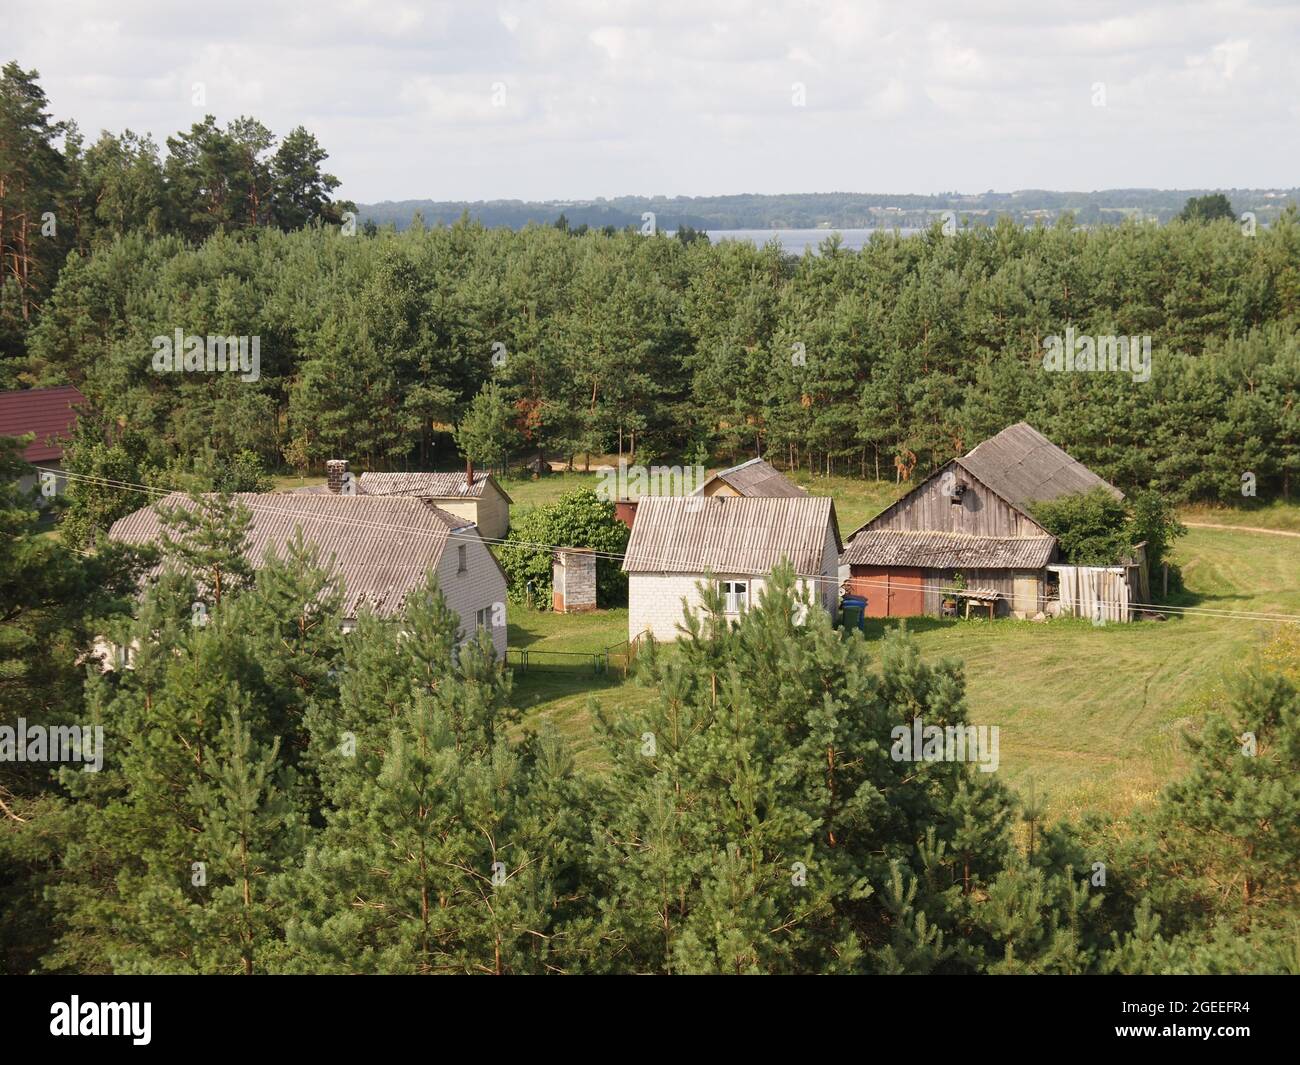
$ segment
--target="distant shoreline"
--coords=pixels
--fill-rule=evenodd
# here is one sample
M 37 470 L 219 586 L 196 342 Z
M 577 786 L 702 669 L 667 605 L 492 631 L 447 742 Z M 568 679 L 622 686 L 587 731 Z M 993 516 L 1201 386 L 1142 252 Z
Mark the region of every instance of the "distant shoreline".
M 1005 217 L 1020 224 L 1051 224 L 1067 212 L 1077 225 L 1113 225 L 1131 219 L 1162 223 L 1173 220 L 1190 197 L 1222 191 L 1238 213 L 1252 212 L 1260 224 L 1271 224 L 1289 204 L 1300 207 L 1300 188 L 1266 188 L 1262 189 L 1116 189 L 1085 192 L 1026 190 L 1004 193 L 916 195 L 910 194 L 819 193 L 780 195 L 745 194 L 709 197 L 622 197 L 581 200 L 524 201 L 520 200 L 460 201 L 408 200 L 363 204 L 357 209 L 360 220 L 405 229 L 418 211 L 427 225 L 452 224 L 466 216 L 486 226 L 518 229 L 528 225 L 563 225 L 591 229 L 641 227 L 650 213 L 658 230 L 674 231 L 684 227 L 702 231 L 915 230 L 931 226 L 943 211 L 953 211 L 965 224 L 986 225 Z

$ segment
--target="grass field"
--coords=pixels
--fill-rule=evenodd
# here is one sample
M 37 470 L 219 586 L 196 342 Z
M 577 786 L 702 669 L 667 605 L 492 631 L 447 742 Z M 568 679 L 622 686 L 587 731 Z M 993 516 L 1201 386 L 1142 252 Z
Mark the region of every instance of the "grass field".
M 1300 539 L 1232 529 L 1191 528 L 1174 550 L 1188 590 L 1174 603 L 1194 613 L 1170 613 L 1168 621 L 1102 626 L 1071 619 L 1048 622 L 910 620 L 909 625 L 925 655 L 956 658 L 964 662 L 970 720 L 1000 727 L 1002 779 L 1022 792 L 1034 792 L 1051 817 L 1095 811 L 1120 815 L 1146 802 L 1185 765 L 1181 734 L 1227 698 L 1229 679 L 1263 647 L 1278 626 L 1271 623 L 1194 614 L 1199 609 L 1300 614 Z M 530 724 L 547 718 L 574 744 L 581 765 L 598 766 L 602 760 L 591 733 L 590 699 L 614 709 L 644 704 L 655 694 L 614 677 L 594 677 L 589 668 L 550 665 L 515 674 L 516 698 Z M 595 652 L 627 638 L 626 610 L 568 616 L 511 608 L 510 646 Z M 838 478 L 800 478 L 812 492 L 832 492 L 845 534 L 898 497 L 895 485 Z M 1228 525 L 1300 530 L 1300 506 L 1276 506 L 1241 511 L 1187 511 L 1184 518 Z M 869 621 L 868 639 L 878 639 L 887 622 Z M 569 475 L 557 495 L 582 475 Z M 550 488 L 559 477 L 533 482 Z
M 912 484 L 896 485 L 891 482 L 876 482 L 838 476 L 815 476 L 799 471 L 790 476 L 813 495 L 829 495 L 834 498 L 842 535 L 847 535 L 902 495 Z M 512 499 L 515 507 L 526 507 L 549 504 L 564 494 L 580 487 L 598 487 L 600 474 L 576 471 L 572 473 L 553 473 L 535 480 L 517 477 L 498 479 Z
M 1172 613 L 1166 622 L 1096 627 L 1085 621 L 1059 620 L 1044 624 L 1003 620 L 993 622 L 914 619 L 908 624 L 925 654 L 957 658 L 964 663 L 971 721 L 1000 726 L 1002 779 L 1043 799 L 1048 815 L 1076 815 L 1091 810 L 1119 814 L 1150 800 L 1185 764 L 1181 737 L 1207 710 L 1226 701 L 1228 680 L 1268 639 L 1277 626 L 1265 622 Z M 592 700 L 617 710 L 646 704 L 655 694 L 614 674 L 595 674 L 590 660 L 547 652 L 603 652 L 627 639 L 626 609 L 565 616 L 512 606 L 508 645 L 530 651 L 529 669 L 523 670 L 515 653 L 514 698 L 530 727 L 549 720 L 572 743 L 581 766 L 598 767 L 602 761 L 592 730 Z M 1182 568 L 1187 591 L 1176 603 L 1187 608 L 1300 614 L 1300 538 L 1249 531 L 1254 528 L 1300 533 L 1300 504 L 1249 504 L 1239 508 L 1184 508 L 1182 520 L 1230 528 L 1193 527 L 1176 545 L 1174 559 Z M 833 496 L 844 536 L 895 500 L 907 486 L 798 472 L 792 477 L 813 494 Z M 600 483 L 596 472 L 499 479 L 514 501 L 512 511 L 552 502 L 567 491 Z M 278 477 L 278 490 L 323 482 L 323 478 Z M 871 621 L 867 637 L 878 640 L 885 622 Z
M 1252 502 L 1239 508 L 1213 507 L 1190 507 L 1182 509 L 1181 516 L 1185 522 L 1191 522 L 1265 528 L 1284 531 L 1300 532 L 1300 503 L 1289 504 L 1278 501 L 1267 503 Z
M 1090 809 L 1121 813 L 1152 798 L 1161 786 L 1184 766 L 1181 734 L 1210 709 L 1226 702 L 1230 677 L 1266 644 L 1278 626 L 1267 622 L 1171 613 L 1169 621 L 1095 627 L 1086 621 L 1071 619 L 1046 623 L 913 621 L 922 652 L 959 658 L 964 662 L 971 720 L 1000 726 L 1003 779 L 1022 790 L 1032 787 L 1047 800 L 1049 813 L 1078 814 Z M 1250 532 L 1192 529 L 1174 550 L 1189 592 L 1176 601 L 1189 608 L 1300 614 L 1300 541 Z

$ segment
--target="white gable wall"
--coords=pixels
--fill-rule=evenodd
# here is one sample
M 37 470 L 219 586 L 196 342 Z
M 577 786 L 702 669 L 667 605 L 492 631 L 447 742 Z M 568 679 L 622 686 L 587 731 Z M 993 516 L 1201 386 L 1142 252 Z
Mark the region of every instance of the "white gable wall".
M 437 507 L 464 519 L 475 522 L 482 536 L 490 540 L 504 539 L 509 523 L 509 506 L 504 496 L 488 481 L 481 497 L 426 497 Z
M 693 612 L 699 612 L 701 600 L 697 585 L 705 580 L 704 574 L 660 573 L 633 572 L 629 576 L 629 640 L 648 630 L 658 641 L 673 641 L 681 635 L 678 629 L 683 617 L 683 602 Z M 801 579 L 796 583 L 801 591 L 807 587 L 815 602 L 832 614 L 837 600 L 838 563 L 833 534 L 828 531 L 828 548 L 823 561 L 822 580 L 812 581 Z M 714 574 L 717 581 L 744 580 L 749 582 L 748 591 L 750 604 L 755 604 L 768 579 L 766 575 L 737 574 Z
M 466 528 L 450 533 L 437 568 L 438 585 L 448 605 L 460 616 L 462 638 L 472 635 L 475 630 L 477 611 L 487 609 L 491 621 L 494 605 L 500 604 L 499 615 L 505 620 L 507 582 L 475 528 Z M 499 658 L 505 659 L 507 640 L 506 626 L 502 625 L 491 628 L 493 643 Z M 466 546 L 466 572 L 458 572 L 460 543 Z

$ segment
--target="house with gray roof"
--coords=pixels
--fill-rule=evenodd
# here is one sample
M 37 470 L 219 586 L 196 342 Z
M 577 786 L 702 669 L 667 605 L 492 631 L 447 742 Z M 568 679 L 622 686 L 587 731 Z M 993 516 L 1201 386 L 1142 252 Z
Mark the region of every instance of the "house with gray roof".
M 819 606 L 833 614 L 838 599 L 838 562 L 842 545 L 833 502 L 828 497 L 807 497 L 651 496 L 640 499 L 622 567 L 629 575 L 629 639 L 648 632 L 659 640 L 676 640 L 684 610 L 695 612 L 701 606 L 700 582 L 716 580 L 724 594 L 727 613 L 738 616 L 756 601 L 772 570 L 785 561 L 793 566 L 801 588 L 806 588 Z
M 708 496 L 733 496 L 787 498 L 806 497 L 807 492 L 784 476 L 781 472 L 760 457 L 735 466 L 717 471 L 697 490 L 697 494 Z
M 942 601 L 960 574 L 966 588 L 980 592 L 995 611 L 1029 617 L 1044 609 L 1055 578 L 1049 567 L 1059 558 L 1057 540 L 1030 515 L 1033 504 L 1102 488 L 1122 500 L 1120 492 L 1025 422 L 1010 426 L 942 467 L 918 486 L 851 534 L 840 562 L 850 570 L 845 590 L 868 599 L 867 616 L 882 617 L 942 614 Z
M 233 500 L 250 510 L 246 555 L 253 567 L 260 567 L 269 549 L 281 555 L 300 529 L 304 540 L 319 547 L 322 562 L 341 576 L 345 594 L 343 610 L 345 628 L 350 628 L 364 609 L 386 618 L 400 614 L 408 596 L 423 587 L 430 568 L 448 605 L 460 616 L 463 639 L 481 628 L 489 629 L 498 655 L 504 659 L 506 646 L 506 576 L 472 521 L 451 514 L 420 497 L 351 495 L 327 493 L 236 493 Z M 128 544 L 158 543 L 162 533 L 161 519 L 154 507 L 144 507 L 116 521 L 109 537 Z M 171 493 L 160 502 L 171 507 L 193 507 L 193 502 L 183 493 Z
M 508 531 L 511 498 L 490 474 L 474 470 L 470 464 L 464 472 L 413 472 L 409 473 L 363 472 L 356 483 L 361 494 L 384 496 L 409 496 L 423 499 L 450 513 L 474 522 L 482 536 L 490 541 L 503 539 Z
M 311 495 L 335 494 L 407 497 L 422 499 L 450 513 L 474 523 L 482 537 L 491 543 L 504 538 L 508 529 L 511 498 L 490 474 L 477 470 L 468 462 L 465 472 L 364 472 L 358 477 L 349 471 L 348 460 L 332 459 L 326 463 L 327 480 L 325 484 L 296 489 L 294 494 Z

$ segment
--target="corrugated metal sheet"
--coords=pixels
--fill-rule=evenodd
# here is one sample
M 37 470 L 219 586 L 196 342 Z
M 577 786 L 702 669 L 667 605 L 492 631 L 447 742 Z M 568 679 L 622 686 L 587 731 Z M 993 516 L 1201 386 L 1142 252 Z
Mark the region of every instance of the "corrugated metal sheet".
M 760 574 L 768 572 L 786 558 L 799 574 L 821 573 L 828 522 L 834 528 L 837 551 L 841 544 L 832 500 L 826 497 L 777 498 L 715 497 L 641 497 L 623 565 L 627 572 L 730 573 Z
M 741 495 L 749 497 L 792 498 L 804 497 L 808 494 L 803 488 L 795 484 L 763 459 L 754 459 L 734 467 L 718 471 L 708 480 L 721 479 Z
M 407 594 L 423 585 L 428 570 L 437 564 L 450 534 L 473 525 L 419 498 L 267 493 L 238 493 L 233 497 L 251 511 L 247 556 L 256 568 L 270 546 L 280 555 L 300 527 L 305 540 L 319 546 L 323 563 L 331 560 L 344 579 L 346 591 L 345 617 L 354 618 L 363 601 L 383 617 L 399 612 Z M 158 543 L 161 538 L 161 522 L 155 510 L 149 506 L 115 521 L 109 534 L 112 539 L 130 543 Z M 193 502 L 183 493 L 172 493 L 161 501 L 165 505 L 191 508 Z
M 475 471 L 473 484 L 467 486 L 464 472 L 415 472 L 403 473 L 369 472 L 362 473 L 358 481 L 359 491 L 364 494 L 388 496 L 407 496 L 448 499 L 463 498 L 481 498 L 491 475 L 481 471 Z
M 1026 423 L 1021 422 L 1009 427 L 979 444 L 966 455 L 955 461 L 1017 508 L 1025 511 L 1032 503 L 1050 500 L 1063 495 L 1086 492 L 1097 487 L 1104 487 L 1117 498 L 1123 498 L 1123 493 L 1091 471 Z
M 402 495 L 447 498 L 481 498 L 487 479 L 487 473 L 476 471 L 472 485 L 467 485 L 464 471 L 453 472 L 363 473 L 358 480 L 360 492 L 376 495 Z
M 983 567 L 997 569 L 1039 569 L 1050 561 L 1056 544 L 1054 536 L 1005 538 L 922 531 L 860 531 L 849 544 L 841 560 L 843 564 L 947 569 L 969 567 Z
M 33 432 L 36 438 L 24 451 L 22 457 L 30 463 L 62 459 L 63 452 L 62 442 L 70 437 L 76 426 L 75 406 L 86 403 L 85 396 L 74 386 L 63 386 L 52 388 L 23 390 L 0 393 L 0 436 L 19 437 Z

